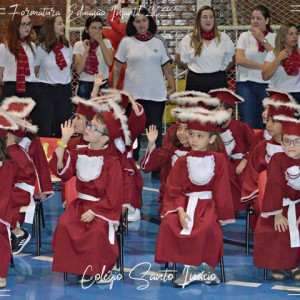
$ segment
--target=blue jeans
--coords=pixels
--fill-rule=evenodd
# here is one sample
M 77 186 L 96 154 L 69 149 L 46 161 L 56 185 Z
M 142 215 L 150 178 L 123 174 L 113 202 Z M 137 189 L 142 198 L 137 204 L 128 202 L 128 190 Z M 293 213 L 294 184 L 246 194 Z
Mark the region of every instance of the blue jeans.
M 236 82 L 236 93 L 244 98 L 244 103 L 239 104 L 239 113 L 242 121 L 243 121 L 249 125 L 253 128 L 260 129 L 264 129 L 264 125 L 262 121 L 262 117 L 263 107 L 262 103 L 263 99 L 267 97 L 266 89 L 268 86 L 268 84 L 252 82 L 253 81 L 248 81 L 244 82 Z
M 87 100 L 91 98 L 91 93 L 93 89 L 94 82 L 83 81 L 79 81 L 79 83 L 77 91 L 77 96 L 78 96 L 82 98 L 87 99 Z M 100 92 L 102 88 L 106 89 L 110 87 L 108 82 L 105 83 L 105 84 L 101 86 L 100 90 Z

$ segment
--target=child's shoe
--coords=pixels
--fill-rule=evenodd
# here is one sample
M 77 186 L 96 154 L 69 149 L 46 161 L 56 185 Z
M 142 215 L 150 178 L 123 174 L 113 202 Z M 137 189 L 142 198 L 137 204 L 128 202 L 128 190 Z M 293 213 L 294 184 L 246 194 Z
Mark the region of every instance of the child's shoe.
M 203 263 L 202 266 L 203 266 L 204 274 L 206 279 L 205 279 L 204 283 L 208 285 L 216 285 L 220 283 L 220 279 L 218 277 L 216 273 L 215 268 L 213 268 L 207 264 L 205 263 Z
M 0 289 L 7 287 L 6 286 L 6 278 L 4 278 L 0 277 Z
M 183 274 L 173 282 L 173 286 L 183 288 L 191 284 L 200 283 L 202 282 L 203 275 L 199 271 L 198 267 L 192 266 L 186 266 L 184 269 Z
M 77 282 L 80 284 L 88 284 L 93 282 L 94 278 L 94 276 L 90 275 L 77 275 Z
M 136 208 L 137 209 L 133 209 L 135 210 L 133 211 L 128 210 L 128 222 L 133 222 L 137 221 L 141 219 L 141 216 L 140 209 Z
M 27 230 L 23 229 L 22 228 L 23 233 L 24 234 L 18 237 L 13 234 L 13 233 L 11 234 L 12 244 L 12 251 L 13 255 L 15 255 L 21 252 L 26 245 L 27 245 L 31 238 L 31 236 L 30 234 Z

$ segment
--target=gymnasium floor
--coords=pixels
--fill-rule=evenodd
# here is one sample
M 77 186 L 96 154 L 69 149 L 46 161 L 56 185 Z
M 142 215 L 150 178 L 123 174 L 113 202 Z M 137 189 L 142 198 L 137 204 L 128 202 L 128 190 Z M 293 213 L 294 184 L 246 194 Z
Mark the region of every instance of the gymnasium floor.
M 43 299 L 51 300 L 56 299 L 149 299 L 207 299 L 211 300 L 216 299 L 265 299 L 269 297 L 273 300 L 282 299 L 300 299 L 300 283 L 291 280 L 277 281 L 263 281 L 263 271 L 253 266 L 251 254 L 247 256 L 241 244 L 244 243 L 245 219 L 242 215 L 235 224 L 224 226 L 225 254 L 224 261 L 225 265 L 226 283 L 215 286 L 207 286 L 203 284 L 194 284 L 183 289 L 173 288 L 170 280 L 156 280 L 158 272 L 164 266 L 154 263 L 154 252 L 158 227 L 157 204 L 156 200 L 159 181 L 151 179 L 149 174 L 143 174 L 144 182 L 142 220 L 129 224 L 129 234 L 125 238 L 124 256 L 125 260 L 125 282 L 117 280 L 118 270 L 114 272 L 116 280 L 111 285 L 93 286 L 84 289 L 77 283 L 75 275 L 69 275 L 68 283 L 64 283 L 63 274 L 51 272 L 51 266 L 52 252 L 50 243 L 57 220 L 62 211 L 60 193 L 56 192 L 55 197 L 44 203 L 44 208 L 46 225 L 42 232 L 42 241 L 41 256 L 36 256 L 36 239 L 32 238 L 29 244 L 25 247 L 24 253 L 14 256 L 15 269 L 9 268 L 8 283 L 6 290 L 0 290 L 0 297 L 7 299 L 24 299 L 28 300 Z M 27 229 L 31 230 L 31 227 L 27 225 Z M 216 271 L 220 271 L 219 266 Z

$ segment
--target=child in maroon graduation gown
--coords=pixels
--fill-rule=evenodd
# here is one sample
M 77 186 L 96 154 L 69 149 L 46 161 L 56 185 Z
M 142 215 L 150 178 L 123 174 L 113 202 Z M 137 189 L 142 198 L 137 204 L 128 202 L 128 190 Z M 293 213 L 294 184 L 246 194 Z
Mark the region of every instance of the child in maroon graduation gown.
M 6 279 L 8 271 L 10 259 L 11 259 L 10 231 L 11 217 L 11 194 L 14 182 L 14 176 L 15 166 L 13 162 L 10 158 L 6 148 L 6 137 L 8 132 L 7 129 L 17 129 L 17 125 L 13 123 L 13 120 L 7 118 L 6 114 L 0 111 L 0 178 L 0 182 L 1 186 L 0 191 L 0 246 L 1 252 L 0 275 L 0 288 L 6 288 Z
M 70 120 L 62 126 L 62 137 L 50 162 L 50 166 L 54 173 L 63 180 L 67 180 L 76 175 L 76 187 L 79 194 L 77 199 L 72 202 L 60 218 L 54 234 L 52 245 L 54 252 L 53 271 L 72 273 L 79 275 L 78 281 L 82 283 L 92 281 L 94 275 L 98 275 L 98 283 L 106 283 L 110 281 L 103 276 L 109 273 L 113 267 L 119 255 L 114 226 L 118 225 L 122 206 L 123 188 L 123 182 L 121 165 L 114 145 L 111 141 L 118 137 L 115 134 L 121 126 L 120 121 L 112 112 L 105 112 L 96 115 L 85 131 L 83 138 L 89 142 L 88 147 L 71 151 L 65 151 L 68 142 L 74 131 Z
M 162 220 L 158 235 L 155 257 L 155 261 L 159 263 L 173 262 L 187 265 L 183 274 L 174 282 L 175 286 L 184 287 L 196 280 L 199 273 L 197 266 L 204 263 L 206 273 L 205 284 L 219 284 L 219 280 L 214 269 L 223 253 L 223 236 L 221 226 L 223 224 L 234 222 L 234 214 L 232 204 L 227 161 L 223 154 L 208 150 L 209 144 L 213 144 L 216 138 L 217 123 L 222 123 L 230 118 L 226 111 L 210 111 L 194 107 L 190 113 L 182 112 L 177 117 L 183 120 L 188 120 L 189 142 L 192 149 L 186 156 L 181 157 L 177 160 L 170 173 L 166 183 L 162 212 Z
M 254 132 L 252 128 L 244 122 L 234 119 L 230 119 L 218 129 L 225 145 L 228 156 L 230 160 L 229 167 L 229 172 L 232 195 L 234 211 L 242 211 L 247 207 L 240 201 L 241 197 L 241 191 L 245 173 L 245 168 L 246 166 L 252 138 L 254 137 Z M 231 114 L 233 113 L 236 103 L 240 103 L 244 102 L 243 98 L 228 89 L 216 89 L 209 92 L 210 95 L 219 99 L 221 103 L 217 109 L 225 110 Z
M 274 154 L 268 166 L 267 172 L 268 176 L 262 207 L 261 215 L 258 220 L 254 234 L 254 264 L 258 267 L 272 269 L 272 278 L 278 280 L 283 280 L 286 276 L 285 270 L 289 270 L 292 278 L 295 280 L 300 280 L 300 271 L 298 266 L 300 261 L 300 237 L 299 233 L 300 215 L 300 184 L 299 180 L 300 176 L 300 121 L 292 118 L 281 115 L 276 118 L 282 122 L 282 146 L 285 153 L 278 153 Z

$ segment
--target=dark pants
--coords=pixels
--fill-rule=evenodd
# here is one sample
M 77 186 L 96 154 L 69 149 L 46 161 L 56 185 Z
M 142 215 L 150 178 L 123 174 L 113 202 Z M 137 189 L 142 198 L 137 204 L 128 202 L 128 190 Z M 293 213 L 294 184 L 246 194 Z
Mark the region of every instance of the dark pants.
M 79 81 L 79 83 L 77 91 L 77 96 L 78 96 L 85 99 L 90 99 L 91 97 L 91 93 L 93 89 L 94 82 L 83 81 Z M 104 88 L 105 89 L 109 88 L 109 84 L 107 81 L 105 84 L 101 86 L 100 91 Z
M 16 82 L 4 82 L 3 88 L 2 89 L 1 100 L 2 100 L 7 97 L 16 96 L 22 98 L 29 97 L 36 101 L 37 93 L 37 83 L 27 82 L 25 84 L 25 93 L 17 93 L 16 90 Z
M 139 100 L 138 98 L 137 102 L 143 106 L 145 112 L 146 118 L 146 128 L 147 128 L 151 125 L 156 125 L 156 129 L 158 130 L 158 137 L 156 141 L 156 147 L 161 147 L 162 145 L 162 119 L 165 107 L 165 101 L 160 102 L 148 100 Z M 139 152 L 141 147 L 140 143 L 141 139 L 141 135 L 138 138 L 138 146 L 134 151 L 134 158 L 137 162 L 139 159 Z
M 297 93 L 290 93 L 290 95 L 292 95 L 296 101 L 298 105 L 299 103 L 300 105 L 300 92 L 295 92 Z
M 227 80 L 227 76 L 225 71 L 221 71 L 212 73 L 209 73 L 199 74 L 192 71 L 188 70 L 188 72 L 186 84 L 186 90 L 189 91 L 198 91 L 206 93 L 213 89 L 223 88 L 227 88 L 228 86 Z
M 71 118 L 72 110 L 73 105 L 71 101 L 72 93 L 71 88 L 71 84 L 61 85 L 63 84 L 53 84 L 53 85 L 42 83 L 38 83 L 38 97 L 36 101 L 36 105 L 31 115 L 32 120 L 33 124 L 37 125 L 39 127 L 38 136 L 48 137 L 52 136 L 57 137 L 61 137 L 61 129 L 60 127 L 63 122 Z
M 236 93 L 244 99 L 244 103 L 239 104 L 239 113 L 242 121 L 243 121 L 249 125 L 253 128 L 258 129 L 264 129 L 264 125 L 262 121 L 262 117 L 263 107 L 262 102 L 267 96 L 266 89 L 268 86 L 268 84 L 252 82 L 253 81 L 248 81 L 244 82 L 236 82 Z

